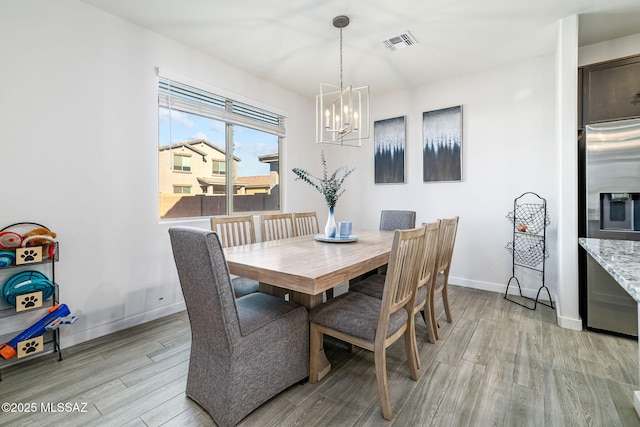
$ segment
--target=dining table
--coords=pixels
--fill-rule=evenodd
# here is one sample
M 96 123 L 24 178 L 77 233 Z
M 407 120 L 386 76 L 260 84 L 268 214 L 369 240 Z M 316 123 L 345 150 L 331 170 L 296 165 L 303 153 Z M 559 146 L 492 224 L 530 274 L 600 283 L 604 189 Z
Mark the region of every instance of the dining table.
M 308 235 L 224 248 L 228 267 L 231 274 L 258 281 L 260 285 L 260 291 L 278 296 L 288 295 L 290 300 L 311 309 L 324 302 L 324 292 L 331 290 L 336 286 L 357 278 L 388 263 L 394 232 L 379 230 L 354 230 L 352 235 L 342 238 L 328 239 L 323 235 Z M 321 347 L 319 380 L 330 372 L 331 365 Z

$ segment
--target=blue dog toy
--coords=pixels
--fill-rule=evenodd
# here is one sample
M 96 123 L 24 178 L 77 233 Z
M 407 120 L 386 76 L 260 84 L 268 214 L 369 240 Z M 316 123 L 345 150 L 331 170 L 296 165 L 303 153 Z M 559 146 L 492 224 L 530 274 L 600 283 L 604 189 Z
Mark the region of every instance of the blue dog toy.
M 15 306 L 16 302 L 16 296 L 38 291 L 42 291 L 42 297 L 45 301 L 53 295 L 55 287 L 53 283 L 41 272 L 33 270 L 19 272 L 8 278 L 3 285 L 0 297 L 8 305 Z

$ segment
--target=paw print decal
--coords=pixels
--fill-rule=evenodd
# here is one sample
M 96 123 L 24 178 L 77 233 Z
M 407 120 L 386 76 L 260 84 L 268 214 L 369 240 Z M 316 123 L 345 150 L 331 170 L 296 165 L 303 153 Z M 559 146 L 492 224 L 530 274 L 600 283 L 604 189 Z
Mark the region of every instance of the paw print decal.
M 38 348 L 38 342 L 36 341 L 30 341 L 32 342 L 27 342 L 23 348 L 21 349 L 26 353 L 24 354 L 29 354 L 38 351 L 37 346 Z
M 37 253 L 35 250 L 30 249 L 25 251 L 21 254 L 21 258 L 22 258 L 24 262 L 28 262 L 33 261 L 36 259 Z
M 25 309 L 28 308 L 34 307 L 38 301 L 38 300 L 35 296 L 31 295 L 24 298 L 21 302 Z

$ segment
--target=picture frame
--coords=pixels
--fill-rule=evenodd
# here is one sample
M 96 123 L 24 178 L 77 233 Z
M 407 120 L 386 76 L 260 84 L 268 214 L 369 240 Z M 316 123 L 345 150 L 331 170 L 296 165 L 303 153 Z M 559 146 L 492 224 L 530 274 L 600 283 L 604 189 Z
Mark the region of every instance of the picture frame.
M 405 183 L 405 158 L 406 136 L 405 116 L 400 116 L 374 122 L 374 184 L 390 184 Z
M 462 106 L 462 105 L 425 112 L 423 112 L 423 142 L 422 146 L 423 156 L 423 182 L 451 182 L 462 181 L 462 144 L 463 140 L 462 125 Z

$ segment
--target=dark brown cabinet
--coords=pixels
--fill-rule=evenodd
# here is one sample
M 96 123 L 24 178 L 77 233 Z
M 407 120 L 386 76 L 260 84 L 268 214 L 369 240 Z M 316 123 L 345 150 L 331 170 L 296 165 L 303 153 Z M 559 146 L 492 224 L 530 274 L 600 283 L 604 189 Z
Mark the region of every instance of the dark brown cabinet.
M 581 99 L 582 113 L 580 119 L 580 127 L 592 123 L 640 117 L 640 55 L 586 66 L 581 69 L 582 88 Z

